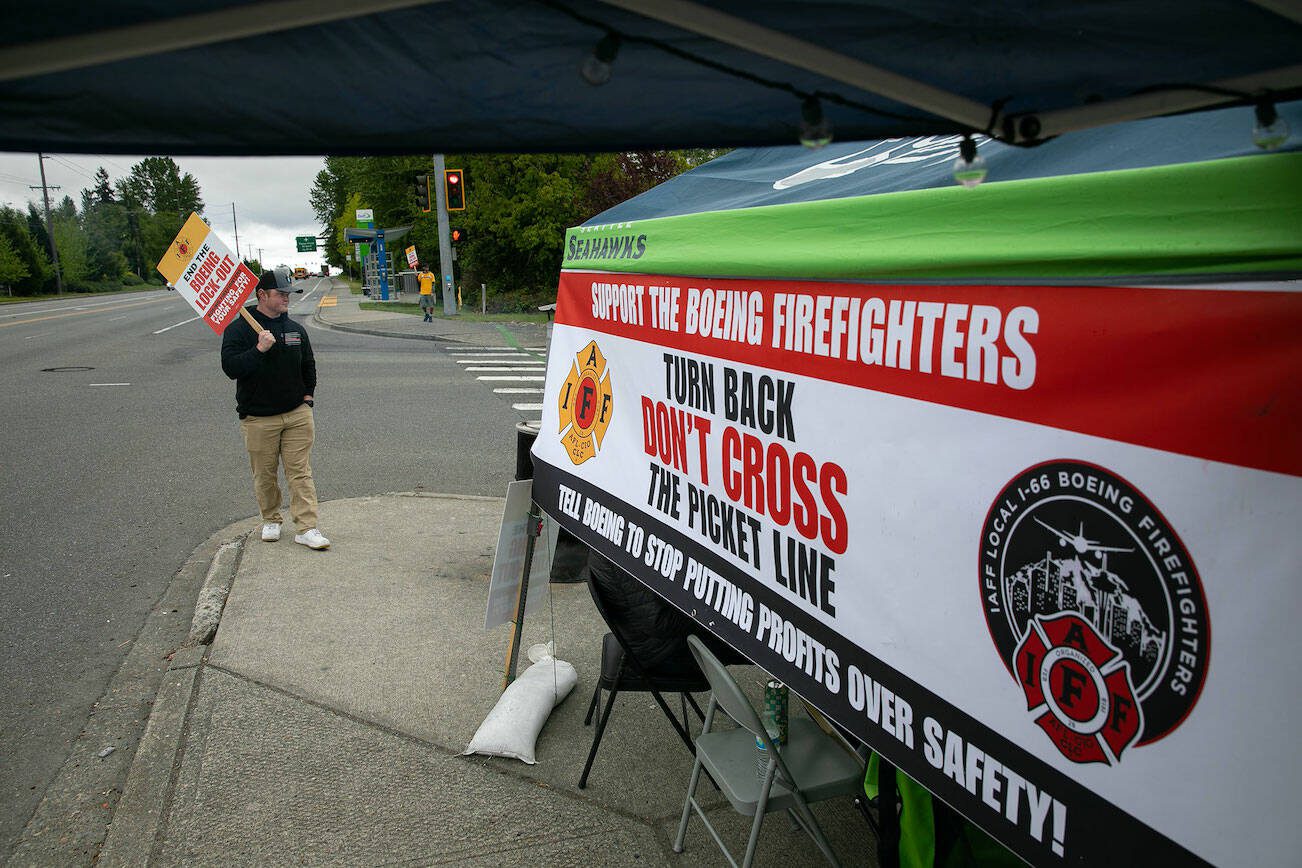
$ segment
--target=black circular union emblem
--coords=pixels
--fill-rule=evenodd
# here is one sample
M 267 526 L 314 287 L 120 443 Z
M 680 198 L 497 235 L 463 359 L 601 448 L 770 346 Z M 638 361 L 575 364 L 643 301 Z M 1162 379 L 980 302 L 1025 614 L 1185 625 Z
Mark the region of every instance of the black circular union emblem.
M 1195 565 L 1174 529 L 1138 489 L 1111 471 L 1084 462 L 1057 460 L 1030 467 L 1008 483 L 994 500 L 983 526 L 979 559 L 982 602 L 991 636 L 1009 671 L 1025 692 L 1028 713 L 1064 755 L 1075 762 L 1116 764 L 1128 747 L 1157 741 L 1178 727 L 1195 705 L 1206 676 L 1211 641 L 1207 605 Z

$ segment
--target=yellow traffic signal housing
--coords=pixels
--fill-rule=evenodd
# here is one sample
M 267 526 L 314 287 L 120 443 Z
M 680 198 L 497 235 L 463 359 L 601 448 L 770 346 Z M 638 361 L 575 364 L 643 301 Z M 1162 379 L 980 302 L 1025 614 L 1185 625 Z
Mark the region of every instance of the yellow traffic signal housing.
M 460 211 L 466 209 L 465 180 L 463 171 L 459 169 L 444 169 L 446 207 L 448 211 Z
M 415 191 L 417 204 L 421 211 L 427 213 L 431 211 L 431 196 L 428 175 L 417 175 L 415 178 Z

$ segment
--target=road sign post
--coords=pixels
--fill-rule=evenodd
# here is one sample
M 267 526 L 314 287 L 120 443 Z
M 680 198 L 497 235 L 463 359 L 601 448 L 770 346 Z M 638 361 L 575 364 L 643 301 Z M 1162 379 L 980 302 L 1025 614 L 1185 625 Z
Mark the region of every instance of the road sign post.
M 389 300 L 388 264 L 384 231 L 383 229 L 376 229 L 377 260 L 379 273 L 380 298 L 383 302 Z
M 296 236 L 296 244 L 297 252 L 317 252 L 317 238 L 314 236 Z

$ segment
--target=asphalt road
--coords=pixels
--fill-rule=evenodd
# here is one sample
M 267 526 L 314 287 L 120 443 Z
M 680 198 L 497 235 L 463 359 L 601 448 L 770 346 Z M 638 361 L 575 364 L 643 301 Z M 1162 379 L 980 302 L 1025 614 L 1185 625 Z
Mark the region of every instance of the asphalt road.
M 0 651 L 0 863 L 8 855 L 157 599 L 190 553 L 217 530 L 257 512 L 234 407 L 234 384 L 219 370 L 219 341 L 173 292 L 157 291 L 0 306 Z M 321 501 L 395 491 L 420 490 L 501 496 L 514 473 L 515 423 L 526 417 L 461 369 L 438 343 L 338 333 L 311 324 L 311 314 L 329 280 L 307 280 L 289 315 L 307 325 L 318 363 L 314 472 Z

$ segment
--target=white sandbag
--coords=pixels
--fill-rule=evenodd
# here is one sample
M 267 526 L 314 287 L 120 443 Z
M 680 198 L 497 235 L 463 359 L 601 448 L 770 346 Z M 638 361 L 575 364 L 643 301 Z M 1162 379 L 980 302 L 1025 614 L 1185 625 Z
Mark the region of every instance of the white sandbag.
M 540 731 L 553 708 L 565 698 L 577 683 L 577 670 L 569 663 L 544 655 L 521 674 L 508 687 L 480 726 L 463 754 L 480 754 L 515 758 L 529 764 L 535 764 L 535 744 Z

